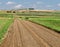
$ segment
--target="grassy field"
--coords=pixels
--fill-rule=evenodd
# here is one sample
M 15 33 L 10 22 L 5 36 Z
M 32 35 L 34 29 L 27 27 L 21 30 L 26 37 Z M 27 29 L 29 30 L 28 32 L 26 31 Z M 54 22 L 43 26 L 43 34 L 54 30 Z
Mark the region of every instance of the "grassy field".
M 44 12 L 30 12 L 20 13 L 16 13 L 17 15 L 24 16 L 53 16 L 60 15 L 60 12 L 46 12 L 42 11 Z
M 45 13 L 40 12 L 38 13 L 33 13 L 29 12 L 31 13 L 20 13 L 16 14 L 17 16 L 24 20 L 29 20 L 37 23 L 45 26 L 51 28 L 60 32 L 60 12 L 49 13 L 45 12 L 47 13 L 43 12 Z M 6 33 L 8 28 L 13 21 L 14 16 L 13 15 L 15 14 L 10 14 L 6 13 L 4 14 L 0 13 L 0 43 L 2 39 L 3 38 L 5 33 Z
M 0 14 L 0 42 L 2 42 L 2 38 L 3 38 L 5 33 L 7 32 L 8 28 L 11 24 L 13 21 L 13 15 L 9 14 L 11 15 L 5 14 Z
M 30 18 L 28 19 L 34 22 L 38 23 L 45 26 L 58 31 L 60 32 L 60 16 L 41 16 L 38 18 Z
M 0 17 L 11 18 L 13 18 L 13 14 L 9 14 L 5 13 L 7 14 L 0 14 Z
M 40 13 L 36 12 L 38 13 L 22 13 L 16 14 L 21 17 L 21 19 L 25 20 L 29 20 L 37 23 L 43 25 L 52 29 L 57 30 L 57 32 L 60 32 L 60 12 L 38 12 Z

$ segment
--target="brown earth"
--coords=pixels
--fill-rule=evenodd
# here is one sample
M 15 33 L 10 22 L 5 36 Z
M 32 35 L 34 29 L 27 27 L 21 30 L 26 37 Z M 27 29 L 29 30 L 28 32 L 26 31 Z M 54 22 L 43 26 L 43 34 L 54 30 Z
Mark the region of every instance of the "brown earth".
M 0 47 L 60 47 L 60 34 L 57 33 L 51 30 L 44 27 L 31 22 L 17 19 L 15 19 L 13 24 L 10 29 L 9 28 L 8 34 L 1 44 Z

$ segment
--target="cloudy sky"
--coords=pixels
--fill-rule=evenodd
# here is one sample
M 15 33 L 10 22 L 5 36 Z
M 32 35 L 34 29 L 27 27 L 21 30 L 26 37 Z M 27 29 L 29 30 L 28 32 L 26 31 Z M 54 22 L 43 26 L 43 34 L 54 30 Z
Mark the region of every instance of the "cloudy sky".
M 13 9 L 26 8 L 32 8 L 30 7 L 37 9 L 43 9 L 44 10 L 49 9 L 56 10 L 60 10 L 60 0 L 0 0 L 0 9 Z

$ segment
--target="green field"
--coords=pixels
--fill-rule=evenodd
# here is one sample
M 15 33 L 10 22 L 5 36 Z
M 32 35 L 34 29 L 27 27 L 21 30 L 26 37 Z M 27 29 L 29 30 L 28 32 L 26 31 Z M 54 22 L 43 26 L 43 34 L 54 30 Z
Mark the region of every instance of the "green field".
M 11 18 L 13 18 L 13 14 L 9 14 L 5 13 L 7 14 L 0 14 L 0 17 Z
M 39 24 L 43 25 L 47 27 L 57 31 L 58 32 L 60 32 L 60 12 L 38 12 L 40 13 L 36 12 L 32 12 L 34 13 L 31 12 L 29 13 L 19 13 L 16 15 L 20 16 L 21 19 L 25 20 L 29 20 L 33 22 L 35 22 Z
M 4 35 L 7 31 L 9 26 L 10 26 L 13 21 L 13 17 L 12 16 L 14 15 L 8 15 L 4 14 L 6 15 L 2 14 L 0 16 L 0 41 L 1 43 L 3 36 L 4 38 Z
M 34 13 L 29 12 L 31 13 L 17 13 L 14 15 L 16 15 L 20 18 L 24 20 L 29 20 L 33 22 L 35 22 L 39 24 L 43 25 L 52 29 L 57 30 L 57 32 L 60 32 L 60 12 L 49 13 L 45 12 L 41 12 L 37 13 L 33 12 Z M 13 20 L 15 16 L 13 16 L 14 14 L 7 14 L 9 13 L 2 14 L 1 12 L 0 17 L 0 41 L 1 43 L 2 39 L 7 31 L 9 27 L 13 21 Z
M 30 20 L 37 23 L 45 26 L 58 31 L 59 33 L 60 31 L 60 16 L 41 16 L 38 18 L 29 18 L 29 20 Z

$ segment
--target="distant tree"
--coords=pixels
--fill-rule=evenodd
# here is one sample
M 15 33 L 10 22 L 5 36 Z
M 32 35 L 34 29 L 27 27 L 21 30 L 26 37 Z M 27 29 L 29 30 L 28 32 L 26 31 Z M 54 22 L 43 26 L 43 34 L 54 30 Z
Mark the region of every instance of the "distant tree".
M 14 10 L 13 13 L 16 13 Z
M 11 13 L 11 11 L 7 11 L 7 13 Z

